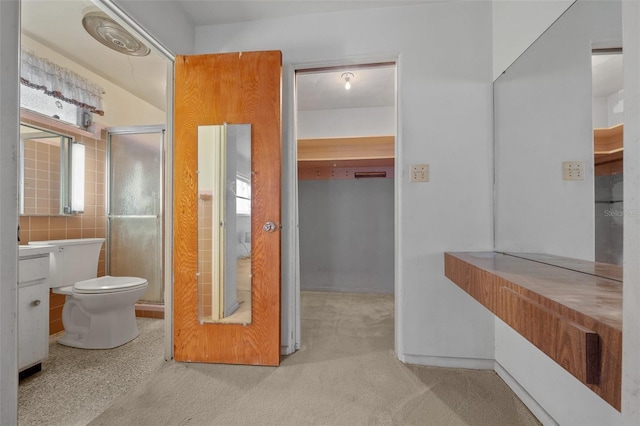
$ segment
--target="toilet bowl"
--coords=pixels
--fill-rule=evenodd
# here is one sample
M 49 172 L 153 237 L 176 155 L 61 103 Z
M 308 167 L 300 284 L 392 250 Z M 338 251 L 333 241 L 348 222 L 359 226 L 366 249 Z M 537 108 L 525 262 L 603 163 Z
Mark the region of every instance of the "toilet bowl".
M 63 345 L 87 349 L 109 349 L 125 344 L 139 335 L 135 315 L 135 304 L 145 292 L 148 284 L 146 279 L 137 277 L 120 277 L 110 276 L 96 277 L 100 250 L 105 238 L 87 238 L 81 239 L 38 241 L 30 242 L 29 245 L 53 245 L 57 247 L 50 257 L 50 287 L 54 293 L 67 295 L 63 309 L 62 318 L 65 334 L 57 341 Z

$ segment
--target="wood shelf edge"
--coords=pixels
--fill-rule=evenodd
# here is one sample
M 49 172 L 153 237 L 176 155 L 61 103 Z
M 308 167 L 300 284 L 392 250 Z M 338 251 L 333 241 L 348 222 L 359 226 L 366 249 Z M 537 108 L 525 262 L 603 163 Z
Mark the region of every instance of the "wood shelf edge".
M 444 252 L 445 276 L 472 297 L 492 312 L 577 379 L 617 410 L 621 411 L 621 377 L 622 329 L 587 316 L 506 278 L 510 276 L 528 279 L 532 277 L 531 272 L 503 274 L 496 271 L 495 259 L 487 260 L 493 255 L 499 257 L 500 253 L 482 252 L 488 257 L 478 256 L 469 256 L 478 253 L 461 253 Z M 542 325 L 531 320 L 536 313 L 550 323 Z M 554 338 L 550 339 L 548 330 L 555 330 Z M 526 259 L 514 258 L 522 262 L 534 262 Z M 510 289 L 506 293 L 502 288 Z

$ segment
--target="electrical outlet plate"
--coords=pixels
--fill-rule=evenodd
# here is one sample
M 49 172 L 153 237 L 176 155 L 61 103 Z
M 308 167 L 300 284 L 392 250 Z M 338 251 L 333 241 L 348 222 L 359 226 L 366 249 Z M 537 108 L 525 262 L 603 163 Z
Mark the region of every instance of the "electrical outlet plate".
M 410 165 L 410 182 L 429 182 L 430 177 L 429 174 L 429 164 L 419 164 L 417 165 Z
M 566 161 L 562 163 L 562 172 L 563 180 L 585 180 L 584 172 L 585 174 L 585 163 L 582 161 Z

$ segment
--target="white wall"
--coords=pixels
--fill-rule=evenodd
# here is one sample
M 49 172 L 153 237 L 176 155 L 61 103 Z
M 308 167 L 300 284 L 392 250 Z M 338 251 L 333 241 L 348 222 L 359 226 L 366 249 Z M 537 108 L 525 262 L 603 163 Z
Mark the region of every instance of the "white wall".
M 154 125 L 166 123 L 166 113 L 126 91 L 108 80 L 103 78 L 36 41 L 23 34 L 21 37 L 22 47 L 33 52 L 37 55 L 46 58 L 60 66 L 71 70 L 97 84 L 101 85 L 104 89 L 103 102 L 104 116 L 94 115 L 94 121 L 106 127 L 115 126 Z
M 624 122 L 624 89 L 607 96 L 595 97 L 593 99 L 593 128 L 605 128 L 614 126 Z
M 17 288 L 18 258 L 16 237 L 18 217 L 17 208 L 17 173 L 19 105 L 18 83 L 19 79 L 19 1 L 0 1 L 0 255 L 0 381 L 2 389 L 0 393 L 0 425 L 17 425 L 18 364 L 17 359 Z
M 619 91 L 607 97 L 607 118 L 608 126 L 611 127 L 620 124 L 624 122 L 624 89 Z
M 592 119 L 592 123 L 594 128 L 605 128 L 609 127 L 609 114 L 608 97 L 604 96 L 598 97 L 593 97 L 592 102 L 593 114 Z
M 496 250 L 542 252 L 593 260 L 594 250 L 594 203 L 591 77 L 591 45 L 601 40 L 622 40 L 620 2 L 578 1 L 495 82 L 496 190 L 495 194 Z M 590 425 L 621 424 L 620 414 L 501 321 L 496 319 L 496 361 L 560 424 Z M 585 181 L 562 181 L 561 176 L 561 161 L 582 160 L 588 166 Z
M 348 108 L 329 110 L 298 111 L 298 139 L 371 136 L 395 135 L 395 121 L 396 115 L 394 107 L 371 107 L 369 108 Z
M 547 1 L 533 0 L 510 1 L 498 0 L 493 0 L 493 79 L 497 78 L 512 63 L 576 0 L 551 0 Z
M 302 290 L 360 292 L 394 294 L 394 179 L 352 179 L 348 180 L 312 180 L 299 182 L 300 262 L 300 284 Z
M 397 352 L 400 359 L 424 363 L 472 366 L 474 359 L 493 360 L 493 319 L 489 313 L 445 278 L 443 272 L 443 252 L 449 250 L 492 250 L 492 223 L 491 4 L 486 2 L 454 2 L 399 8 L 317 15 L 196 28 L 196 52 L 204 53 L 277 49 L 282 51 L 286 70 L 289 64 L 343 62 L 374 55 L 398 55 L 399 95 L 400 110 L 396 186 L 397 207 L 396 262 Z M 294 141 L 287 129 L 292 119 L 293 81 L 285 74 L 283 93 L 285 152 Z M 431 164 L 431 182 L 427 184 L 409 184 L 407 167 L 414 162 Z

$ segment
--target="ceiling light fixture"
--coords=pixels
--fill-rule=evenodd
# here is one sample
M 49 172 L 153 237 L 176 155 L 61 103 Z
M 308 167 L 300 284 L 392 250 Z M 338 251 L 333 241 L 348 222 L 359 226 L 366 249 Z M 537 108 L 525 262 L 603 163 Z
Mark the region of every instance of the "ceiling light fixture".
M 342 78 L 345 82 L 345 89 L 348 90 L 352 87 L 351 86 L 350 80 L 354 77 L 353 73 L 349 72 L 346 72 L 341 75 L 341 80 Z

